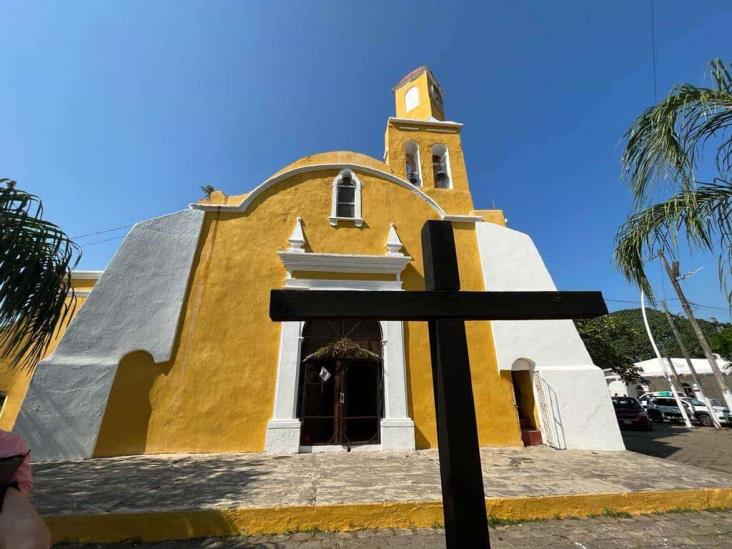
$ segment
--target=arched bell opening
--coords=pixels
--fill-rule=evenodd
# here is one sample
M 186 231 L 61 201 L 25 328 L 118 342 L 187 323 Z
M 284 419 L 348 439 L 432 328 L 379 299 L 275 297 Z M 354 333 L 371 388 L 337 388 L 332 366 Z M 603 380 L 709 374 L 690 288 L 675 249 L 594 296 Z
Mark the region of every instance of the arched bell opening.
M 317 320 L 308 322 L 303 326 L 297 412 L 302 424 L 300 435 L 300 446 L 339 445 L 350 447 L 358 445 L 380 443 L 380 423 L 383 416 L 383 361 L 381 328 L 378 321 L 334 320 Z

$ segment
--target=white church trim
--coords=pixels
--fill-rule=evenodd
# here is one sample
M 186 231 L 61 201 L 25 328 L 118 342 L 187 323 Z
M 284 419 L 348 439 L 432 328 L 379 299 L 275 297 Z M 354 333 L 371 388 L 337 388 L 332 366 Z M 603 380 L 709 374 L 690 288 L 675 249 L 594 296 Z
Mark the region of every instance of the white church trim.
M 277 252 L 290 278 L 294 272 L 366 273 L 393 275 L 399 281 L 402 272 L 413 258 L 402 253 L 403 244 L 397 234 L 395 225 L 391 223 L 385 245 L 386 255 L 346 254 L 322 253 L 306 252 L 305 247 L 307 243 L 302 226 L 302 218 L 298 217 L 292 233 L 288 240 L 289 246 L 287 250 Z
M 104 271 L 102 270 L 72 270 L 72 279 L 81 280 L 99 280 Z
M 272 454 L 291 454 L 300 452 L 300 433 L 301 423 L 296 410 L 303 322 L 282 322 L 273 415 L 267 426 L 264 452 Z M 384 415 L 380 423 L 380 450 L 415 450 L 414 423 L 408 414 L 408 406 L 403 325 L 401 321 L 381 321 L 382 339 L 384 403 Z M 285 287 L 298 287 L 302 289 L 351 290 L 373 290 L 376 283 L 387 289 L 401 289 L 401 282 L 289 279 L 285 281 Z
M 190 208 L 198 210 L 211 211 L 230 211 L 245 212 L 248 208 L 261 194 L 274 185 L 282 181 L 299 174 L 331 169 L 345 169 L 356 170 L 361 173 L 373 175 L 397 184 L 415 194 L 426 203 L 443 219 L 448 215 L 437 202 L 420 189 L 406 180 L 391 173 L 368 166 L 351 163 L 324 163 L 298 167 L 290 169 L 269 178 L 246 195 L 240 203 L 235 205 L 218 204 L 190 204 Z
M 331 214 L 328 220 L 332 226 L 337 226 L 339 222 L 344 221 L 354 223 L 356 227 L 362 227 L 364 222 L 361 211 L 361 193 L 362 185 L 360 180 L 351 169 L 343 169 L 332 182 L 332 199 Z M 337 212 L 339 201 L 339 187 L 341 183 L 346 175 L 349 175 L 354 184 L 354 213 L 353 217 L 338 216 Z
M 430 127 L 435 128 L 442 128 L 454 130 L 458 130 L 464 127 L 462 123 L 451 121 L 443 121 L 435 119 L 429 120 L 422 120 L 406 118 L 393 117 L 389 117 L 388 122 L 398 124 L 404 124 Z
M 482 222 L 485 220 L 481 216 L 463 215 L 446 215 L 442 220 L 461 223 L 475 223 Z
M 382 291 L 397 291 L 402 290 L 402 280 L 387 281 L 349 280 L 339 280 L 338 283 L 342 290 L 359 290 Z M 330 289 L 335 281 L 331 280 L 289 278 L 284 281 L 285 288 L 300 289 Z
M 316 272 L 353 273 L 367 273 L 388 274 L 398 276 L 412 259 L 410 256 L 388 256 L 319 253 L 305 253 L 282 251 L 278 253 L 284 266 L 290 274 L 294 272 Z

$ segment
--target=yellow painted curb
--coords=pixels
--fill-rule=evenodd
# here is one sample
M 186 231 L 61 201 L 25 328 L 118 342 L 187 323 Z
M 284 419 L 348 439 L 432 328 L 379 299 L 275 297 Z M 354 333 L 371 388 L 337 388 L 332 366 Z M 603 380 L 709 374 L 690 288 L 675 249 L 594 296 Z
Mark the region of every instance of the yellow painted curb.
M 343 531 L 359 529 L 432 527 L 442 525 L 442 502 L 427 501 L 257 508 L 201 509 L 166 512 L 162 511 L 44 516 L 55 542 L 110 542 L 134 539 L 148 541 L 241 535 L 272 534 L 314 530 L 325 531 Z M 706 488 L 690 490 L 584 494 L 507 498 L 486 498 L 489 517 L 514 521 L 588 516 L 611 512 L 640 514 L 682 509 L 732 508 L 732 488 Z

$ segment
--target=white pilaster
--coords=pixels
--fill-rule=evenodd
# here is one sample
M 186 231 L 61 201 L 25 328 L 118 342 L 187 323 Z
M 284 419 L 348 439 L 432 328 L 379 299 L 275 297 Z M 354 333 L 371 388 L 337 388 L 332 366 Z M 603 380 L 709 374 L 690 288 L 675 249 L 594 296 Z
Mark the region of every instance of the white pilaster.
M 300 354 L 300 349 L 302 341 L 301 332 L 302 322 L 283 322 L 282 324 L 273 416 L 267 426 L 265 449 L 265 453 L 297 453 L 299 449 L 301 421 L 296 417 L 297 393 L 299 376 Z
M 383 338 L 384 417 L 381 422 L 381 445 L 383 449 L 404 450 L 415 450 L 414 423 L 408 415 L 406 377 L 406 367 L 404 349 L 403 323 L 399 321 L 381 322 Z

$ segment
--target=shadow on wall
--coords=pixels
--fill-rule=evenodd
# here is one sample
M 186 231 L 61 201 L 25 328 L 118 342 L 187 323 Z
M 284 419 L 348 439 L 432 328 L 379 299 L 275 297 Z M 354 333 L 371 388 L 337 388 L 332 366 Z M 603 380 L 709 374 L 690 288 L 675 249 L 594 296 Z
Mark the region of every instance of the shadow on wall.
M 147 442 L 148 425 L 152 411 L 150 399 L 150 392 L 158 376 L 167 374 L 171 368 L 172 362 L 156 364 L 150 354 L 144 351 L 135 351 L 124 356 L 118 366 L 101 426 L 94 453 L 94 457 L 105 457 L 125 455 L 137 455 L 145 453 Z

